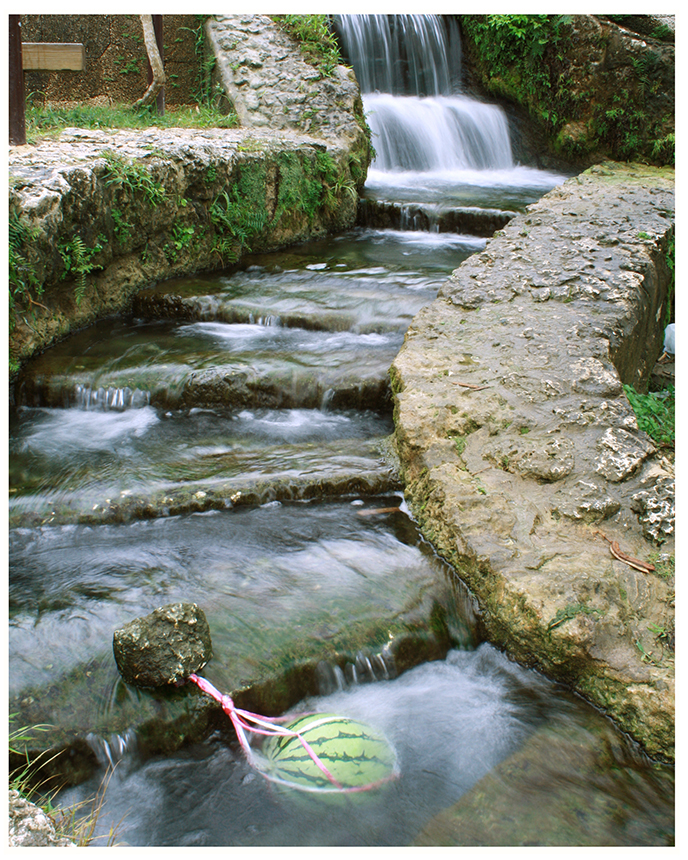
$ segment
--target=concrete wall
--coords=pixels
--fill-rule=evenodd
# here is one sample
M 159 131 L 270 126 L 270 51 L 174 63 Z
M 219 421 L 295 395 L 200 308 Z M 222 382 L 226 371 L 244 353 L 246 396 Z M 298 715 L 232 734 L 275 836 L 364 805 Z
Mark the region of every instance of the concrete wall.
M 34 94 L 38 99 L 53 103 L 69 102 L 132 103 L 142 96 L 147 87 L 147 60 L 141 23 L 138 15 L 21 15 L 23 42 L 79 42 L 85 44 L 86 66 L 85 71 L 34 71 L 25 73 L 25 90 L 27 95 Z M 166 105 L 195 104 L 201 64 L 196 54 L 196 31 L 205 16 L 187 15 L 163 15 L 164 64 L 168 80 L 165 89 Z

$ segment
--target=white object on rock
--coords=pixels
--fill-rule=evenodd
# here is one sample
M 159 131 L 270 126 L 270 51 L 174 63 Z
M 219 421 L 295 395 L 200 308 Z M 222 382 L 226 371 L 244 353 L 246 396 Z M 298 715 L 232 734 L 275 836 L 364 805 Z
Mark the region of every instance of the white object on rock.
M 675 324 L 673 322 L 665 327 L 664 347 L 664 353 L 672 356 L 675 355 Z

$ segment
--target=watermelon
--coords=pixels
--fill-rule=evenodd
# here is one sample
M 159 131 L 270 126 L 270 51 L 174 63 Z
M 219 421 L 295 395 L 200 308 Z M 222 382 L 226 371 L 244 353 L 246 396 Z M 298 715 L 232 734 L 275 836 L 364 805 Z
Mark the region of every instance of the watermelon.
M 297 736 L 273 735 L 263 747 L 263 773 L 270 780 L 302 791 L 326 793 L 361 793 L 398 776 L 397 756 L 393 748 L 383 735 L 362 722 L 334 714 L 311 714 L 292 721 L 286 727 L 300 734 L 337 783 L 333 783 L 312 758 Z

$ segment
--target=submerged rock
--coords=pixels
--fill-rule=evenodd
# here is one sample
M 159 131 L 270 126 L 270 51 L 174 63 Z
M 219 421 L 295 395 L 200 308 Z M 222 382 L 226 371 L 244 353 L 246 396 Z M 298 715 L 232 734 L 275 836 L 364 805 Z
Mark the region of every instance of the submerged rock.
M 209 628 L 204 612 L 194 603 L 177 603 L 163 606 L 146 616 L 135 619 L 115 631 L 113 641 L 115 660 L 124 680 L 137 686 L 156 687 L 168 684 L 175 684 L 187 678 L 189 674 L 201 670 L 212 656 L 212 648 Z
M 516 847 L 521 846 L 584 847 L 649 845 L 660 846 L 673 845 L 674 825 L 671 805 L 663 807 L 658 797 L 671 798 L 674 794 L 674 777 L 671 768 L 651 768 L 639 757 L 635 759 L 619 744 L 601 716 L 591 714 L 585 724 L 572 717 L 565 724 L 540 727 L 517 752 L 500 763 L 452 806 L 430 820 L 413 842 L 414 847 L 428 846 Z M 629 799 L 623 776 L 633 774 L 633 799 Z

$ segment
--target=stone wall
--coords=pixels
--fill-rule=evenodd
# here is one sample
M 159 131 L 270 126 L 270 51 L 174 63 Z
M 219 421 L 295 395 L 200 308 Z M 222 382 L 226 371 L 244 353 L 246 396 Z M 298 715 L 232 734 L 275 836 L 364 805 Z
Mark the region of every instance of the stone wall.
M 22 41 L 27 42 L 77 42 L 85 45 L 86 62 L 84 71 L 26 71 L 25 76 L 25 92 L 41 101 L 56 103 L 120 103 L 131 104 L 141 97 L 147 88 L 147 58 L 139 15 L 21 15 Z M 196 54 L 197 34 L 202 22 L 194 15 L 163 15 L 163 45 L 166 76 L 165 100 L 170 106 L 197 103 L 201 60 Z
M 242 125 L 255 128 L 290 129 L 329 139 L 344 139 L 357 151 L 362 151 L 367 131 L 359 88 L 353 70 L 340 64 L 331 78 L 323 77 L 319 70 L 304 60 L 296 40 L 281 30 L 267 15 L 217 15 L 207 21 L 206 30 L 212 53 L 217 59 L 213 74 L 231 101 Z
M 668 281 L 666 251 L 674 230 L 674 171 L 609 163 L 592 169 L 554 190 L 517 217 L 455 271 L 434 302 L 415 316 L 391 371 L 395 402 L 395 437 L 410 506 L 425 534 L 478 597 L 488 638 L 518 660 L 568 684 L 610 715 L 652 754 L 673 761 L 674 721 L 674 533 L 674 466 L 638 426 L 622 387 L 625 382 L 642 389 L 661 350 Z
M 675 107 L 675 45 L 657 37 L 658 28 L 674 23 L 671 16 L 622 16 L 630 22 L 645 19 L 644 36 L 601 15 L 548 16 L 549 24 L 538 30 L 526 25 L 520 35 L 518 27 L 490 23 L 490 15 L 460 15 L 465 63 L 470 85 L 487 94 L 489 100 L 502 100 L 510 115 L 515 106 L 528 114 L 527 122 L 519 121 L 520 132 L 534 146 L 538 164 L 562 158 L 585 167 L 606 159 L 621 161 L 635 160 L 658 165 L 674 164 Z M 565 18 L 556 29 L 553 21 Z
M 356 216 L 356 193 L 347 151 L 311 137 L 265 131 L 247 134 L 246 130 L 163 130 L 152 128 L 139 133 L 68 129 L 55 141 L 13 149 L 10 156 L 10 219 L 28 232 L 20 250 L 36 284 L 31 301 L 19 301 L 10 338 L 11 359 L 17 364 L 72 330 L 122 310 L 137 290 L 158 280 L 197 271 L 218 269 L 239 259 L 244 252 L 274 249 L 351 226 Z

